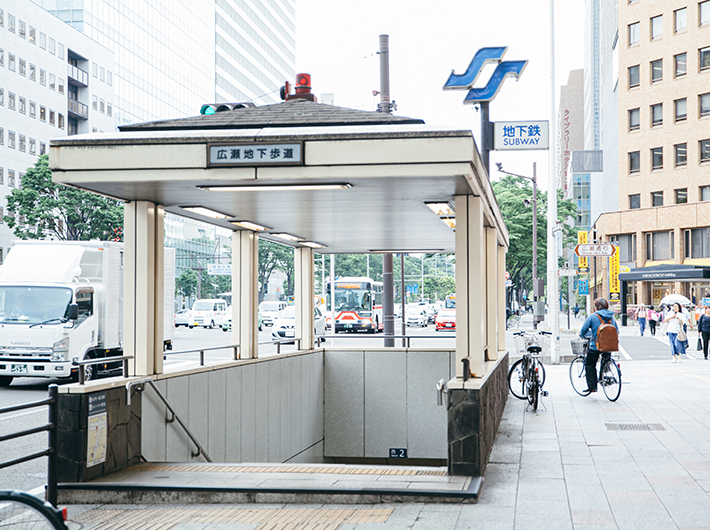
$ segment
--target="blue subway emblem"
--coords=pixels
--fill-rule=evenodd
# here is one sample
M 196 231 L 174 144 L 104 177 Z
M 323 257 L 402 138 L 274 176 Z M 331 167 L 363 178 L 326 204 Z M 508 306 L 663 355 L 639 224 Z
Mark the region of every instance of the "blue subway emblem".
M 464 89 L 469 90 L 472 88 L 481 72 L 486 64 L 493 63 L 498 64 L 507 51 L 507 47 L 489 47 L 479 49 L 474 56 L 465 73 L 461 75 L 456 74 L 453 70 L 443 88 L 445 90 L 459 90 Z

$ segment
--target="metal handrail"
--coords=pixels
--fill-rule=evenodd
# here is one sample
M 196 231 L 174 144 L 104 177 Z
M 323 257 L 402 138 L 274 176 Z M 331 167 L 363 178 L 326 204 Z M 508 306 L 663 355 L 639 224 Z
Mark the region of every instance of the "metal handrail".
M 297 351 L 301 349 L 302 338 L 298 337 L 288 338 L 273 340 L 259 342 L 258 345 L 276 344 L 277 348 L 277 354 L 281 354 L 281 343 L 293 343 L 297 346 L 296 349 Z
M 166 418 L 166 423 L 173 423 L 175 420 L 180 425 L 197 448 L 197 452 L 191 452 L 192 456 L 196 458 L 202 454 L 208 462 L 213 462 L 200 444 L 163 395 L 150 377 L 141 380 L 131 381 L 125 384 L 127 393 L 126 402 L 127 406 L 130 406 L 131 402 L 131 387 L 134 385 L 140 385 L 140 387 L 135 390 L 138 392 L 142 392 L 146 383 L 150 384 L 172 415 L 172 418 Z
M 44 400 L 6 407 L 0 409 L 1 414 L 48 405 L 49 409 L 48 423 L 42 426 L 10 434 L 0 437 L 0 442 L 34 434 L 45 431 L 49 433 L 48 447 L 46 450 L 9 461 L 0 463 L 1 469 L 48 455 L 48 470 L 46 498 L 55 508 L 57 504 L 57 478 L 58 474 L 57 455 L 58 397 L 58 385 L 52 384 L 48 387 L 49 397 Z
M 85 366 L 89 365 L 104 364 L 110 362 L 114 362 L 123 361 L 123 377 L 125 378 L 129 377 L 128 372 L 128 360 L 129 360 L 135 357 L 127 354 L 123 356 L 108 357 L 91 359 L 80 361 L 76 357 L 72 361 L 72 365 L 78 366 L 79 374 L 79 385 L 85 385 Z
M 164 352 L 163 354 L 165 358 L 170 355 L 175 355 L 198 352 L 200 353 L 200 366 L 204 366 L 204 352 L 206 351 L 221 350 L 231 348 L 234 350 L 234 354 L 233 359 L 237 360 L 241 359 L 240 344 L 234 344 L 230 345 L 202 348 L 188 350 Z

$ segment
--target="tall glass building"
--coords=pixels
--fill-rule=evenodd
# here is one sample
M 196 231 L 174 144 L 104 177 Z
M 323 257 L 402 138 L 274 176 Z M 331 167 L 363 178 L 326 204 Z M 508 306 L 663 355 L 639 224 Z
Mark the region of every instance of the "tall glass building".
M 115 118 L 117 126 L 131 123 L 196 115 L 203 103 L 230 101 L 254 101 L 257 105 L 277 102 L 279 86 L 295 75 L 295 0 L 155 0 L 151 2 L 126 0 L 32 0 L 37 4 L 113 52 L 115 60 Z

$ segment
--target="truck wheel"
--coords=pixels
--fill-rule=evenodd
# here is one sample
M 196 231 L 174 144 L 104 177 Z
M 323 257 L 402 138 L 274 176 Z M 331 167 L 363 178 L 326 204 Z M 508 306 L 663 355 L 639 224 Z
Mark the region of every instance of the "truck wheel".
M 10 376 L 1 376 L 0 379 L 0 387 L 6 387 L 10 385 L 14 377 Z
M 213 319 L 211 322 L 210 320 L 210 323 L 208 327 L 210 328 L 208 329 L 213 329 L 215 326 Z

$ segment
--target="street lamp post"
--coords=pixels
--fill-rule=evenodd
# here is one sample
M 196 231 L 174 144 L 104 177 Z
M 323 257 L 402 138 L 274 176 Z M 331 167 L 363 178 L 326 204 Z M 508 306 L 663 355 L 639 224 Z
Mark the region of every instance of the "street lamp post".
M 537 263 L 537 192 L 536 169 L 536 163 L 533 161 L 533 176 L 531 177 L 520 175 L 503 170 L 502 163 L 496 163 L 499 172 L 532 181 L 532 191 L 533 195 L 532 199 L 533 213 L 533 250 L 532 276 L 533 286 L 533 302 L 537 302 L 539 294 Z M 538 320 L 534 314 L 533 316 L 533 323 L 534 329 L 537 329 Z

